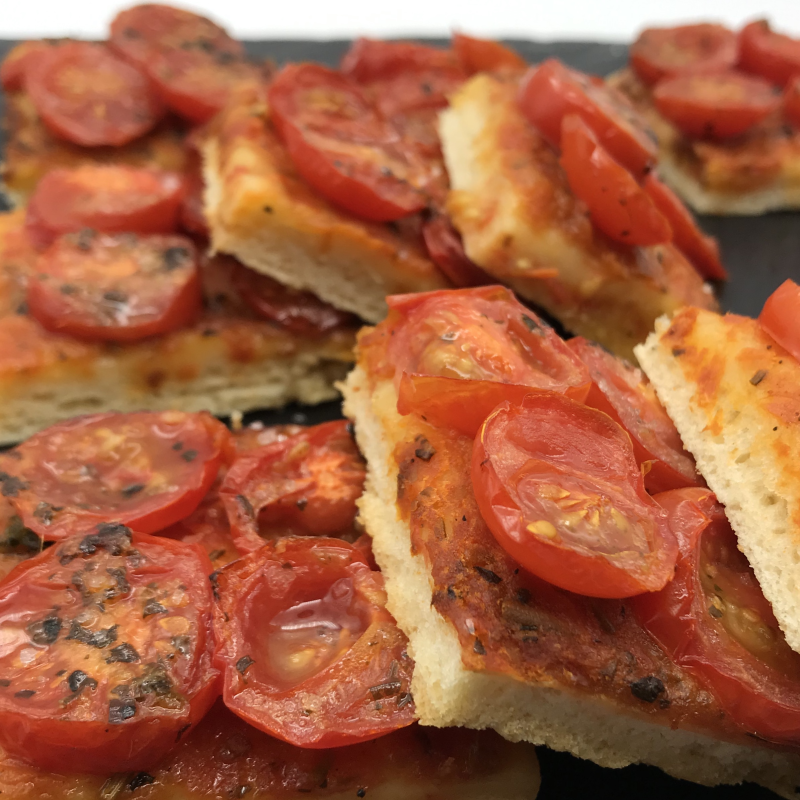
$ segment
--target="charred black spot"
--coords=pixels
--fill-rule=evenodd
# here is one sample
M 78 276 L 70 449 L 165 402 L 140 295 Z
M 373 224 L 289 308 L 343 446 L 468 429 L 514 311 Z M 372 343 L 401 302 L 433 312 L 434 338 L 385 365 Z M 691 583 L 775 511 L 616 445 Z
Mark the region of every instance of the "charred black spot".
M 662 681 L 653 675 L 649 675 L 635 681 L 630 684 L 632 694 L 639 699 L 645 702 L 652 703 L 665 691 L 665 687 Z
M 521 588 L 517 590 L 516 596 L 519 602 L 526 605 L 530 602 L 531 597 L 531 593 L 527 588 Z
M 527 315 L 522 315 L 522 320 L 525 325 L 530 332 L 542 334 L 542 326 L 535 320 L 531 316 Z
M 301 511 L 305 510 L 308 504 L 308 499 L 306 498 L 300 498 L 296 503 L 297 508 Z
M 169 610 L 155 599 L 149 599 L 145 604 L 143 610 L 143 618 L 156 614 L 165 613 Z
M 97 681 L 89 676 L 83 670 L 75 670 L 68 676 L 67 681 L 70 691 L 74 694 L 78 694 L 85 688 L 92 690 L 96 689 L 97 685 Z
M 120 724 L 134 717 L 136 713 L 136 703 L 131 699 L 113 699 L 109 701 L 109 707 L 108 720 L 110 724 Z
M 486 654 L 485 648 L 481 641 L 478 637 L 475 637 L 473 648 L 473 651 L 477 654 L 482 656 Z
M 240 494 L 236 496 L 236 500 L 240 507 L 243 513 L 251 519 L 255 519 L 255 512 L 253 507 L 250 501 L 245 495 Z
M 35 692 L 37 691 L 28 689 L 29 690 L 23 690 L 15 692 L 14 697 L 21 699 L 28 699 L 37 693 Z
M 219 601 L 220 598 L 218 581 L 219 575 L 219 571 L 215 571 L 209 575 L 209 579 L 212 585 L 212 590 L 213 596 L 215 600 Z
M 104 595 L 105 599 L 112 599 L 119 596 L 128 594 L 130 591 L 130 585 L 127 579 L 127 571 L 123 568 L 108 568 L 107 573 L 115 579 L 116 586 L 108 588 L 104 591 Z
M 11 681 L 7 679 L 0 679 L 0 687 L 5 688 L 9 687 L 11 685 Z
M 179 451 L 183 449 L 183 443 L 180 441 L 177 442 L 172 445 L 172 450 L 177 451 Z
M 164 251 L 163 258 L 164 267 L 166 271 L 171 271 L 182 266 L 190 257 L 190 253 L 187 248 L 175 246 L 171 247 Z
M 354 422 L 348 422 L 346 425 L 346 432 L 352 437 L 356 436 L 355 435 L 355 427 L 353 423 Z
M 185 451 L 181 454 L 181 458 L 188 463 L 194 461 L 198 454 L 196 450 L 191 449 Z
M 109 656 L 106 660 L 106 663 L 133 663 L 140 660 L 140 656 L 133 646 L 125 642 L 111 649 Z
M 126 293 L 116 290 L 109 290 L 103 294 L 103 299 L 109 302 L 123 304 L 128 302 L 128 296 Z
M 491 584 L 498 584 L 502 582 L 502 578 L 492 571 L 481 566 L 475 565 L 474 570 L 486 581 Z
M 41 501 L 34 510 L 33 516 L 45 525 L 50 525 L 53 520 L 55 508 L 48 503 Z
M 145 484 L 139 483 L 135 484 L 131 484 L 125 487 L 121 491 L 121 493 L 124 497 L 129 498 L 139 493 L 145 488 Z
M 435 449 L 432 447 L 427 439 L 423 437 L 418 437 L 416 441 L 418 446 L 415 450 L 415 456 L 426 462 L 430 460 L 435 454 Z
M 457 599 L 457 595 L 453 586 L 449 585 L 447 588 L 447 594 L 449 598 L 454 600 Z
M 173 684 L 165 668 L 160 664 L 148 664 L 145 668 L 143 674 L 132 681 L 130 685 L 133 697 L 139 700 L 144 699 L 148 695 L 164 696 L 170 694 L 172 691 Z
M 250 666 L 255 662 L 248 654 L 239 659 L 236 664 L 236 668 L 239 673 L 244 676 L 245 673 Z
M 359 798 L 364 798 L 366 795 L 366 789 L 362 787 L 357 790 L 356 795 Z
M 132 776 L 127 785 L 128 791 L 133 792 L 144 786 L 153 784 L 155 782 L 155 778 L 150 774 L 146 772 L 139 772 Z
M 131 549 L 132 533 L 130 529 L 120 523 L 100 523 L 96 529 L 96 533 L 84 537 L 79 544 L 78 549 L 83 555 L 92 555 L 99 549 L 105 550 L 112 556 L 126 555 Z
M 58 616 L 51 615 L 43 619 L 30 623 L 27 627 L 27 631 L 31 641 L 35 644 L 43 646 L 53 644 L 57 639 L 63 626 L 62 620 Z
M 0 470 L 0 494 L 5 497 L 17 497 L 19 492 L 28 489 L 28 484 L 15 476 L 9 474 Z
M 679 357 L 685 354 L 686 351 L 685 348 L 677 348 L 677 347 L 672 349 L 672 353 L 673 357 Z
M 114 625 L 106 629 L 102 629 L 98 631 L 92 631 L 73 620 L 71 624 L 67 639 L 75 641 L 100 649 L 107 647 L 117 640 L 118 625 Z

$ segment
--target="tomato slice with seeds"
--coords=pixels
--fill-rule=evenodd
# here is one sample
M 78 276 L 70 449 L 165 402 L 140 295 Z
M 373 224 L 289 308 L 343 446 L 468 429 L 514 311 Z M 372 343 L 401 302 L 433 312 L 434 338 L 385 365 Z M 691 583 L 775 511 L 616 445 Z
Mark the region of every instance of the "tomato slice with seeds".
M 385 608 L 386 597 L 381 574 L 371 570 L 362 551 L 345 542 L 331 539 L 288 538 L 271 543 L 222 570 L 216 578 L 217 606 L 215 629 L 220 642 L 216 662 L 224 677 L 223 699 L 232 711 L 260 730 L 299 746 L 314 748 L 337 747 L 371 739 L 412 724 L 414 712 L 409 689 L 413 665 L 406 651 L 407 640 Z
M 229 430 L 208 413 L 163 412 L 107 413 L 79 417 L 52 426 L 34 435 L 17 447 L 6 471 L 12 477 L 12 487 L 5 481 L 5 490 L 26 526 L 47 540 L 59 540 L 103 522 L 117 521 L 147 533 L 158 531 L 186 517 L 194 511 L 213 483 L 221 464 L 231 461 L 232 449 Z
M 62 168 L 49 171 L 37 184 L 26 209 L 26 229 L 35 244 L 43 250 L 60 235 L 88 228 L 101 232 L 172 233 L 176 230 L 179 209 L 184 189 L 181 177 L 175 173 L 108 164 L 88 164 L 73 168 Z
M 788 279 L 767 299 L 758 319 L 761 326 L 766 332 L 770 336 L 792 355 L 796 360 L 800 361 L 800 287 L 794 280 Z
M 624 428 L 630 436 L 637 463 L 645 466 L 644 481 L 646 487 L 651 493 L 695 485 L 700 481 L 693 459 L 685 450 L 677 430 L 658 399 L 654 390 L 641 371 L 596 345 L 580 337 L 569 340 L 568 345 L 588 367 L 592 380 L 592 386 L 584 403 L 607 414 Z
M 387 362 L 393 365 L 398 393 L 398 410 L 401 414 L 418 413 L 433 424 L 450 427 L 472 436 L 489 413 L 504 399 L 517 400 L 532 387 L 562 392 L 580 400 L 584 399 L 591 383 L 587 369 L 552 329 L 519 302 L 506 287 L 488 286 L 474 289 L 450 290 L 388 297 L 387 301 L 394 322 L 387 350 Z
M 527 64 L 525 60 L 511 48 L 497 41 L 472 37 L 459 33 L 454 33 L 452 37 L 452 47 L 462 66 L 470 76 L 480 72 L 507 70 L 521 70 L 526 68 Z
M 258 316 L 273 322 L 293 334 L 308 338 L 319 338 L 336 329 L 357 324 L 357 318 L 353 315 L 342 311 L 321 300 L 310 292 L 292 289 L 281 284 L 269 277 L 236 262 L 233 274 L 233 285 L 243 300 Z
M 196 319 L 202 309 L 202 293 L 196 250 L 191 240 L 182 236 L 119 234 L 96 234 L 88 229 L 81 232 L 62 236 L 41 256 L 28 284 L 27 301 L 31 315 L 48 330 L 88 340 L 130 342 L 165 333 L 188 325 Z
M 703 233 L 691 213 L 677 195 L 652 172 L 643 181 L 643 188 L 658 210 L 668 222 L 673 234 L 673 243 L 691 262 L 703 278 L 715 280 L 727 280 L 728 274 L 721 262 L 719 243 L 716 239 Z
M 148 78 L 132 65 L 121 59 L 104 45 L 85 42 L 66 42 L 42 52 L 26 66 L 25 88 L 45 125 L 57 136 L 82 146 L 123 145 L 149 132 L 163 115 L 163 106 L 154 93 Z
M 791 79 L 800 74 L 800 39 L 774 32 L 766 20 L 759 20 L 746 25 L 739 33 L 739 66 L 746 71 L 758 75 L 779 86 L 785 86 Z
M 234 540 L 240 551 L 250 552 L 262 546 L 266 537 L 292 534 L 328 536 L 351 531 L 356 513 L 356 501 L 362 492 L 365 475 L 364 464 L 345 421 L 336 421 L 309 428 L 293 436 L 244 453 L 236 459 L 222 483 L 220 493 L 228 515 Z
M 536 392 L 516 404 L 502 403 L 485 421 L 476 438 L 473 452 L 472 484 L 482 517 L 501 546 L 525 569 L 552 584 L 575 593 L 596 597 L 620 598 L 661 589 L 672 577 L 679 548 L 663 510 L 647 495 L 628 434 L 605 414 L 552 392 Z
M 737 34 L 722 25 L 705 23 L 668 28 L 652 28 L 643 30 L 630 49 L 630 63 L 637 75 L 648 84 L 653 85 L 665 78 L 694 73 L 723 71 L 735 66 L 738 56 Z
M 593 224 L 611 239 L 632 246 L 645 246 L 668 242 L 673 236 L 668 222 L 628 170 L 614 159 L 602 145 L 590 127 L 577 114 L 568 114 L 563 118 L 561 143 L 562 153 L 560 161 L 573 193 L 588 206 Z
M 786 744 L 795 743 L 800 722 L 800 656 L 789 647 L 746 558 L 740 551 L 723 509 L 707 489 L 682 489 L 658 495 L 654 499 L 666 509 L 680 545 L 680 553 L 674 579 L 660 592 L 637 597 L 631 605 L 641 624 L 652 634 L 674 661 L 704 683 L 735 722 L 746 730 L 772 742 Z
M 800 129 L 800 74 L 798 77 L 788 83 L 783 98 L 783 110 L 785 118 L 795 127 Z
M 541 64 L 530 69 L 521 82 L 518 100 L 521 109 L 530 122 L 556 147 L 562 146 L 562 123 L 566 115 L 577 114 L 592 131 L 611 156 L 638 177 L 643 176 L 657 160 L 657 144 L 655 136 L 633 106 L 622 94 L 585 74 L 567 67 L 556 59 L 549 59 Z
M 686 135 L 697 138 L 724 139 L 736 137 L 744 134 L 779 109 L 781 104 L 781 96 L 769 83 L 762 79 L 734 72 L 715 74 L 700 74 L 674 78 L 663 81 L 655 88 L 653 95 L 654 102 L 660 113 L 675 124 Z
M 464 250 L 462 239 L 448 218 L 440 213 L 423 224 L 422 232 L 428 255 L 450 281 L 457 287 L 468 287 L 485 285 L 493 283 L 494 279 L 469 259 Z
M 171 748 L 200 720 L 219 695 L 219 675 L 213 666 L 212 593 L 208 578 L 210 563 L 201 549 L 172 540 L 131 533 L 125 526 L 112 523 L 99 525 L 91 534 L 73 536 L 16 568 L 0 586 L 0 626 L 5 634 L 0 654 L 0 743 L 6 751 L 45 770 L 103 773 L 146 769 Z
M 0 65 L 0 84 L 6 92 L 16 92 L 23 89 L 28 66 L 35 61 L 38 56 L 53 46 L 50 42 L 39 40 L 21 42 L 13 47 L 7 54 Z
M 333 70 L 313 64 L 292 64 L 284 68 L 269 87 L 268 98 L 273 122 L 288 151 L 294 165 L 304 179 L 331 202 L 356 215 L 372 221 L 391 221 L 420 210 L 425 206 L 425 198 L 413 185 L 415 166 L 412 162 L 409 149 L 404 148 L 397 132 L 377 114 L 357 84 Z

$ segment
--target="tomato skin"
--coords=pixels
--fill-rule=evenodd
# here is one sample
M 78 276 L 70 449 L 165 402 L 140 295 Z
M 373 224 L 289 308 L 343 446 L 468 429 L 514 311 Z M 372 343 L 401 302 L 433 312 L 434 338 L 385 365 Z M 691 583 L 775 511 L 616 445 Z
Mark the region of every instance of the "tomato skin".
M 220 495 L 227 512 L 234 542 L 241 552 L 250 553 L 264 545 L 263 529 L 269 535 L 284 535 L 288 533 L 316 536 L 330 536 L 345 532 L 352 527 L 356 513 L 356 501 L 362 493 L 365 474 L 363 462 L 344 420 L 311 427 L 289 437 L 243 453 L 233 463 L 220 488 Z
M 767 20 L 757 20 L 745 26 L 739 33 L 739 65 L 743 70 L 758 75 L 779 86 L 785 86 L 795 76 L 800 74 L 800 40 L 772 31 Z
M 108 773 L 110 767 L 124 772 L 149 768 L 202 718 L 220 694 L 219 675 L 211 663 L 214 650 L 211 588 L 207 579 L 210 563 L 203 552 L 190 545 L 135 533 L 117 524 L 99 527 L 91 536 L 75 535 L 16 568 L 0 586 L 0 618 L 5 630 L 18 632 L 16 642 L 0 656 L 0 671 L 9 682 L 0 689 L 0 743 L 5 750 L 45 771 Z M 37 650 L 35 659 L 20 667 L 19 647 Z M 173 629 L 185 631 L 179 644 L 163 623 L 170 619 Z M 148 599 L 156 604 L 147 615 L 142 612 Z
M 738 57 L 737 35 L 723 25 L 704 23 L 669 28 L 652 28 L 643 30 L 630 49 L 630 63 L 639 77 L 649 85 L 654 85 L 663 79 L 685 74 L 722 71 L 734 67 Z
M 232 461 L 232 444 L 229 430 L 207 413 L 159 412 L 138 412 L 123 414 L 110 412 L 79 417 L 45 428 L 15 448 L 16 457 L 6 471 L 18 481 L 11 500 L 25 525 L 48 541 L 57 541 L 101 523 L 114 521 L 129 525 L 144 533 L 156 532 L 186 517 L 194 511 L 213 483 L 221 465 Z
M 313 293 L 289 288 L 268 277 L 237 262 L 233 274 L 233 284 L 242 299 L 258 316 L 271 321 L 293 334 L 302 337 L 316 339 L 323 337 L 331 331 L 357 323 L 357 319 L 354 315 L 341 311 L 319 299 Z
M 792 355 L 796 360 L 800 361 L 800 292 L 800 287 L 794 280 L 788 279 L 767 299 L 758 319 L 762 329 Z
M 660 212 L 668 222 L 672 230 L 674 244 L 691 262 L 702 277 L 713 280 L 727 280 L 728 274 L 721 262 L 719 244 L 716 239 L 703 233 L 691 213 L 676 194 L 652 172 L 643 181 L 643 188 Z
M 681 548 L 674 579 L 662 591 L 635 598 L 630 604 L 637 618 L 675 662 L 703 682 L 735 722 L 747 731 L 774 743 L 796 744 L 800 715 L 800 656 L 790 650 L 745 558 L 737 549 L 736 540 L 722 508 L 708 489 L 682 489 L 656 495 L 655 500 L 666 509 Z M 724 625 L 724 616 L 737 614 L 741 609 L 757 616 L 762 644 L 766 633 L 773 665 L 758 657 L 728 633 Z M 703 571 L 724 586 L 714 598 L 707 595 L 701 580 Z M 748 620 L 751 635 L 758 630 L 755 621 Z M 719 561 L 708 560 L 708 552 L 724 557 Z M 723 583 L 719 576 L 734 580 Z
M 684 449 L 678 432 L 642 372 L 598 346 L 581 337 L 568 340 L 568 345 L 588 367 L 592 378 L 592 386 L 585 400 L 585 404 L 606 414 L 623 427 L 630 436 L 637 463 L 645 469 L 644 476 L 645 487 L 651 493 L 697 485 L 700 480 L 692 458 Z
M 168 332 L 191 324 L 200 314 L 202 307 L 202 290 L 195 248 L 191 240 L 182 236 L 119 234 L 97 234 L 85 229 L 82 233 L 62 235 L 38 260 L 36 273 L 29 279 L 26 298 L 31 315 L 46 329 L 92 341 L 131 342 Z
M 603 84 L 597 85 L 589 76 L 567 67 L 556 59 L 549 59 L 541 64 L 530 68 L 521 82 L 518 100 L 521 109 L 529 121 L 556 147 L 561 147 L 563 118 L 570 114 L 577 114 L 594 133 L 598 140 L 612 157 L 638 177 L 645 175 L 657 160 L 657 144 L 655 136 L 624 96 Z
M 673 236 L 667 221 L 628 170 L 617 162 L 602 146 L 592 131 L 577 114 L 569 114 L 563 118 L 561 143 L 562 153 L 560 161 L 573 193 L 588 205 L 593 224 L 611 239 L 632 246 L 646 246 L 668 242 Z
M 135 168 L 121 165 L 97 165 L 50 170 L 38 183 L 26 209 L 26 230 L 39 249 L 45 249 L 60 235 L 88 228 L 101 232 L 170 233 L 176 230 L 179 207 L 184 193 L 184 186 L 180 176 L 174 173 Z
M 344 56 L 340 64 L 340 71 L 360 83 L 368 83 L 383 79 L 395 77 L 404 72 L 424 71 L 428 70 L 439 71 L 457 70 L 461 68 L 460 60 L 453 51 L 407 42 L 390 42 L 362 37 L 356 40 Z
M 220 643 L 215 661 L 224 679 L 223 699 L 228 708 L 255 727 L 292 744 L 310 748 L 337 747 L 375 738 L 410 724 L 415 718 L 409 690 L 412 663 L 406 652 L 407 641 L 386 609 L 382 575 L 371 570 L 361 550 L 340 540 L 289 537 L 270 544 L 221 570 L 216 580 L 218 603 L 215 624 Z M 314 631 L 317 642 L 291 640 L 285 631 L 305 618 L 317 620 L 337 632 L 339 643 L 319 643 L 320 632 Z M 311 669 L 297 666 L 296 652 L 309 654 L 312 648 L 318 661 Z M 304 712 L 313 701 L 314 714 Z M 304 602 L 306 611 L 298 611 Z
M 468 287 L 486 285 L 492 283 L 494 279 L 469 259 L 464 250 L 463 243 L 460 236 L 446 216 L 438 214 L 423 224 L 422 232 L 426 248 L 431 259 L 456 287 Z
M 422 209 L 426 203 L 424 196 L 411 183 L 416 167 L 403 147 L 398 135 L 386 122 L 380 119 L 358 86 L 346 77 L 330 69 L 312 64 L 292 64 L 284 67 L 269 87 L 268 96 L 272 120 L 298 172 L 313 187 L 334 204 L 364 219 L 381 222 L 396 220 Z
M 469 75 L 473 75 L 479 72 L 505 70 L 517 70 L 526 69 L 527 62 L 512 49 L 497 41 L 473 37 L 458 33 L 454 33 L 452 37 L 452 47 L 462 66 Z
M 23 89 L 25 77 L 29 65 L 36 60 L 37 56 L 53 46 L 49 42 L 38 40 L 23 42 L 13 47 L 7 54 L 0 65 L 0 84 L 6 92 L 16 92 Z
M 785 118 L 796 128 L 800 128 L 800 75 L 787 84 L 783 99 L 783 110 Z
M 518 404 L 502 403 L 486 420 L 476 436 L 472 459 L 472 485 L 483 519 L 500 545 L 526 570 L 558 587 L 586 596 L 620 598 L 659 590 L 672 578 L 678 547 L 662 509 L 647 495 L 629 437 L 621 427 L 606 415 L 554 393 L 541 391 L 529 394 Z
M 128 143 L 150 131 L 163 115 L 164 109 L 154 93 L 147 77 L 102 45 L 83 42 L 69 42 L 55 46 L 40 54 L 26 68 L 25 87 L 44 124 L 56 135 L 78 145 L 90 147 L 103 145 L 120 146 Z M 98 75 L 103 75 L 103 80 L 98 82 Z
M 672 122 L 687 136 L 721 140 L 742 135 L 780 108 L 781 98 L 771 85 L 762 79 L 733 72 L 705 75 L 691 75 L 664 80 L 654 89 L 653 98 L 656 106 L 661 114 Z

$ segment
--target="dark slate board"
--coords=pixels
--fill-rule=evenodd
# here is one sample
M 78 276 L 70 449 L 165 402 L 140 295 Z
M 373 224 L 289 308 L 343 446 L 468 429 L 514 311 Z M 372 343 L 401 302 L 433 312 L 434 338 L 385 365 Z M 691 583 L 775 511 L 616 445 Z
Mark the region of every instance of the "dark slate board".
M 751 316 L 757 315 L 769 294 L 786 278 L 800 279 L 800 217 L 799 213 L 774 213 L 760 217 L 699 217 L 702 228 L 719 238 L 731 279 L 719 292 L 723 309 Z M 617 800 L 630 798 L 703 800 L 766 800 L 776 795 L 753 786 L 729 787 L 710 789 L 670 778 L 654 767 L 634 766 L 619 770 L 608 770 L 565 754 L 541 748 L 539 752 L 542 774 L 541 800 L 564 800 L 568 798 L 590 798 L 594 800 Z M 546 43 L 510 40 L 510 44 L 531 63 L 553 55 L 581 70 L 605 75 L 623 66 L 627 58 L 627 46 L 586 42 L 566 42 Z M 346 41 L 260 41 L 247 43 L 247 50 L 255 57 L 269 57 L 278 62 L 309 60 L 335 65 L 350 44 Z M 311 424 L 341 417 L 340 404 L 331 402 L 312 408 L 289 407 L 278 412 L 264 412 L 248 415 L 247 420 L 258 419 L 268 424 L 291 422 Z M 14 43 L 0 40 L 0 60 Z M 798 794 L 800 798 L 800 778 L 798 774 Z M 425 40 L 435 44 L 445 41 Z

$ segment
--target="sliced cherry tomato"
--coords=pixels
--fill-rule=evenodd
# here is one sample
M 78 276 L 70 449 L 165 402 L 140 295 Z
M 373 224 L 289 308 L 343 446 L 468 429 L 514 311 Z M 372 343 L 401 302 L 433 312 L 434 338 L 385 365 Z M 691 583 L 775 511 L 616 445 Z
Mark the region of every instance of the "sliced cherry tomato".
M 622 94 L 602 83 L 598 84 L 589 76 L 567 67 L 556 59 L 549 59 L 539 65 L 531 68 L 523 79 L 519 94 L 519 104 L 527 119 L 556 147 L 561 146 L 562 126 L 564 116 L 576 113 L 594 133 L 601 144 L 614 158 L 638 177 L 644 175 L 657 159 L 657 143 L 654 135 L 638 112 Z
M 616 161 L 602 145 L 590 127 L 576 113 L 563 117 L 561 145 L 562 149 L 561 164 L 565 171 L 570 187 L 576 196 L 587 204 L 594 226 L 612 239 L 633 246 L 645 246 L 667 242 L 673 237 L 669 224 L 650 198 L 626 168 Z
M 742 69 L 760 76 L 777 85 L 784 86 L 794 77 L 800 74 L 800 39 L 790 37 L 773 31 L 766 20 L 759 20 L 746 25 L 739 34 L 739 65 Z
M 463 243 L 459 234 L 445 215 L 437 214 L 431 219 L 425 222 L 422 229 L 425 245 L 431 259 L 456 287 L 467 287 L 487 285 L 495 280 L 469 259 L 464 250 Z
M 643 181 L 643 188 L 660 212 L 668 222 L 673 234 L 673 243 L 692 263 L 702 277 L 715 280 L 727 280 L 728 274 L 721 262 L 719 245 L 716 239 L 703 233 L 691 213 L 677 195 L 652 172 Z
M 221 486 L 220 493 L 228 515 L 234 539 L 240 551 L 250 552 L 261 547 L 269 536 L 293 534 L 327 536 L 349 531 L 352 527 L 356 513 L 356 501 L 362 492 L 365 475 L 364 464 L 345 422 L 337 421 L 314 426 L 286 439 L 246 452 L 238 457 L 228 472 Z
M 637 463 L 645 465 L 644 484 L 650 493 L 697 485 L 700 480 L 692 457 L 685 450 L 677 430 L 658 399 L 654 390 L 641 371 L 597 345 L 591 343 L 581 337 L 570 339 L 568 345 L 588 367 L 592 378 L 592 386 L 584 403 L 607 414 L 624 428 L 630 435 Z
M 800 287 L 795 281 L 788 279 L 768 298 L 759 316 L 759 322 L 761 326 L 770 336 L 790 353 L 796 360 L 800 361 Z
M 311 338 L 319 338 L 336 329 L 357 323 L 357 318 L 351 314 L 341 311 L 317 298 L 313 293 L 289 288 L 267 276 L 248 268 L 237 262 L 233 276 L 233 284 L 243 301 L 259 316 L 276 323 L 286 330 L 296 335 Z
M 212 595 L 208 577 L 211 565 L 201 549 L 168 539 L 136 534 L 118 523 L 100 524 L 92 534 L 74 536 L 17 567 L 0 586 L 0 625 L 4 634 L 0 662 L 0 744 L 8 752 L 45 770 L 103 773 L 146 769 L 173 747 L 206 712 L 219 695 L 219 676 L 213 665 Z
M 145 75 L 103 45 L 84 42 L 69 42 L 55 46 L 40 54 L 26 66 L 25 87 L 44 124 L 55 134 L 75 144 L 86 146 L 123 145 L 149 132 L 163 115 L 163 108 Z
M 698 74 L 664 80 L 654 89 L 653 98 L 660 113 L 675 124 L 686 135 L 697 138 L 724 139 L 742 135 L 780 108 L 781 96 L 769 83 L 759 78 L 733 72 L 713 74 Z
M 192 241 L 182 236 L 119 234 L 96 234 L 89 229 L 79 233 L 63 235 L 42 255 L 28 284 L 27 301 L 31 315 L 48 330 L 90 340 L 125 342 L 138 340 L 187 326 L 198 316 L 202 307 L 202 293 L 195 248 Z
M 787 84 L 783 99 L 783 107 L 784 115 L 789 122 L 795 127 L 800 129 L 800 75 L 795 79 Z
M 44 249 L 62 234 L 89 228 L 102 232 L 170 233 L 175 231 L 183 192 L 183 182 L 178 174 L 119 165 L 88 164 L 70 169 L 53 169 L 38 182 L 27 208 L 26 228 L 35 244 Z
M 455 53 L 465 71 L 470 75 L 482 72 L 504 70 L 518 70 L 525 69 L 527 65 L 526 61 L 512 49 L 497 41 L 477 38 L 458 33 L 454 33 L 452 37 L 452 45 Z
M 527 395 L 519 404 L 502 403 L 484 423 L 475 440 L 472 465 L 472 483 L 481 514 L 500 545 L 525 569 L 554 585 L 582 595 L 617 598 L 660 590 L 672 578 L 678 547 L 664 511 L 647 495 L 628 434 L 608 416 L 550 391 Z
M 667 511 L 681 550 L 674 579 L 661 592 L 637 597 L 632 606 L 639 621 L 652 634 L 674 661 L 704 683 L 734 721 L 749 732 L 758 731 L 759 736 L 776 743 L 795 743 L 800 722 L 800 655 L 790 649 L 744 555 L 738 550 L 736 539 L 721 507 L 710 492 L 698 489 L 682 489 L 659 495 L 655 498 Z
M 291 424 L 264 426 L 262 422 L 254 422 L 249 425 L 233 433 L 237 453 L 242 453 L 280 441 L 284 441 L 290 437 L 307 430 L 303 425 Z
M 213 483 L 221 464 L 231 460 L 232 446 L 228 429 L 207 413 L 166 412 L 106 413 L 79 417 L 52 426 L 34 435 L 15 449 L 16 458 L 8 463 L 7 472 L 11 479 L 4 482 L 4 493 L 12 502 L 26 526 L 47 540 L 59 540 L 103 522 L 120 522 L 147 533 L 158 531 L 186 517 L 194 511 Z
M 450 427 L 472 436 L 489 413 L 504 399 L 520 399 L 532 387 L 566 393 L 578 400 L 584 400 L 591 381 L 587 369 L 550 327 L 520 303 L 508 289 L 496 285 L 474 289 L 452 290 L 388 297 L 387 301 L 394 321 L 387 351 L 387 361 L 394 366 L 398 398 L 398 410 L 401 414 L 418 413 L 433 424 Z
M 20 91 L 24 86 L 24 82 L 28 67 L 36 59 L 38 55 L 52 47 L 52 43 L 42 40 L 26 41 L 16 45 L 7 54 L 0 65 L 0 84 L 5 91 L 10 92 Z
M 394 77 L 402 73 L 429 70 L 437 71 L 460 70 L 461 64 L 457 54 L 452 50 L 447 50 L 409 42 L 391 42 L 366 38 L 361 38 L 356 40 L 341 60 L 340 71 L 360 83 L 369 83 L 382 79 Z
M 425 198 L 412 184 L 414 166 L 396 131 L 379 117 L 357 85 L 335 71 L 314 64 L 294 64 L 283 68 L 268 90 L 271 115 L 277 130 L 286 145 L 293 164 L 304 179 L 329 200 L 356 215 L 374 221 L 391 221 L 420 210 L 425 206 Z
M 667 28 L 652 28 L 642 31 L 630 49 L 630 63 L 640 78 L 651 86 L 665 78 L 701 72 L 718 72 L 734 67 L 738 57 L 738 47 L 736 33 L 721 25 L 705 23 Z
M 336 747 L 371 739 L 410 724 L 415 718 L 409 689 L 413 662 L 406 653 L 407 640 L 385 608 L 386 597 L 381 574 L 370 569 L 363 554 L 355 547 L 339 540 L 285 538 L 269 544 L 219 572 L 216 582 L 218 605 L 214 626 L 220 641 L 216 662 L 224 677 L 223 697 L 227 707 L 258 729 L 298 746 L 316 748 Z

